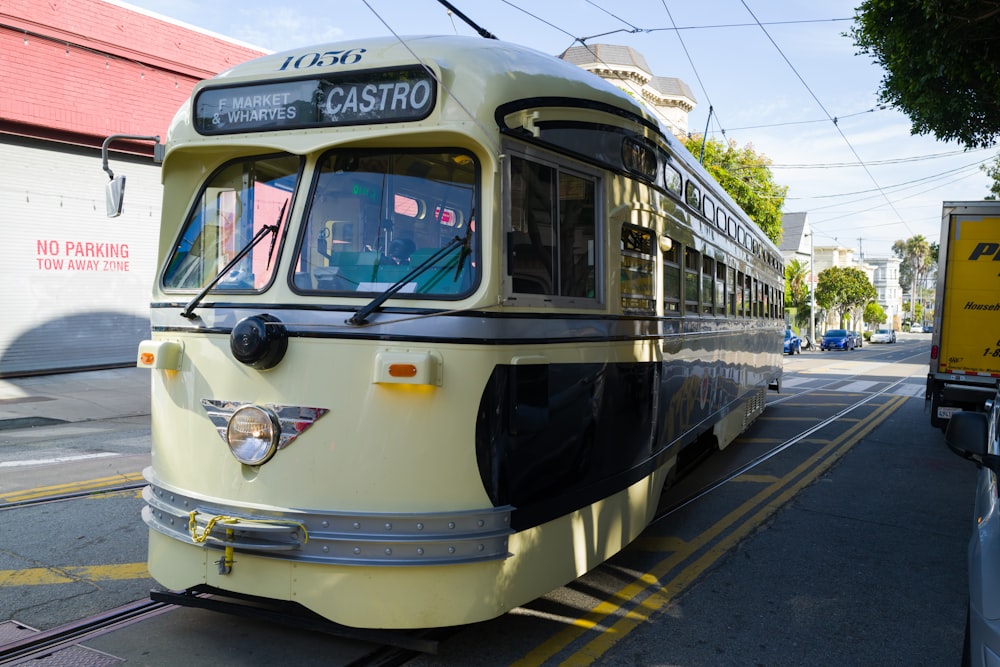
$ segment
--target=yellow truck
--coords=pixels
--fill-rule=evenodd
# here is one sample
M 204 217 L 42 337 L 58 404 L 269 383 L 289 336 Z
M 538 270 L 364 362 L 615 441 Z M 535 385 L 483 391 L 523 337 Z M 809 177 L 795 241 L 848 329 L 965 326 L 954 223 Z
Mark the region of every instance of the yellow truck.
M 963 410 L 983 411 L 985 403 L 996 395 L 1000 372 L 1000 201 L 943 202 L 935 315 L 926 398 L 931 404 L 931 425 L 945 430 L 953 413 Z

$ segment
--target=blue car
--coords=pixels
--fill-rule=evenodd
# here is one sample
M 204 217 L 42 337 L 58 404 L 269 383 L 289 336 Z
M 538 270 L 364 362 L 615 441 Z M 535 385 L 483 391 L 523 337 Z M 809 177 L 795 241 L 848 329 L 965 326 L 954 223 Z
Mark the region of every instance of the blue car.
M 853 350 L 855 346 L 854 336 L 846 330 L 842 329 L 831 329 L 824 334 L 820 345 L 822 351 L 838 349 L 841 350 Z
M 801 340 L 798 335 L 797 335 L 789 329 L 785 329 L 784 346 L 784 353 L 791 355 L 798 353 L 801 354 Z

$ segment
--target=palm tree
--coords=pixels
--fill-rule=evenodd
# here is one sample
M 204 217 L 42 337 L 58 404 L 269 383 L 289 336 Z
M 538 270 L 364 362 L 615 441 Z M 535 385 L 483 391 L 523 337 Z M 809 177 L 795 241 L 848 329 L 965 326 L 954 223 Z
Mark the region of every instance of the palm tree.
M 910 313 L 910 322 L 915 318 L 914 306 L 917 296 L 917 285 L 923 283 L 931 267 L 931 245 L 923 235 L 916 235 L 904 241 L 899 240 L 894 243 L 892 248 L 894 253 L 904 261 L 901 267 L 901 274 L 905 273 L 903 269 L 908 269 L 911 284 Z
M 809 291 L 808 280 L 810 273 L 809 265 L 797 259 L 792 259 L 785 266 L 786 282 L 786 307 L 797 309 L 796 318 L 796 324 L 800 324 L 808 307 Z

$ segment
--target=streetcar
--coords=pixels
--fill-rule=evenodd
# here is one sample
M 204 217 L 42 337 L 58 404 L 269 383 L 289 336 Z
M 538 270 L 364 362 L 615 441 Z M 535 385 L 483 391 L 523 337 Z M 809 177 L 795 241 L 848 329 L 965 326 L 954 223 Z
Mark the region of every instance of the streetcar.
M 361 628 L 425 628 L 472 623 L 498 616 L 581 576 L 624 548 L 648 526 L 664 491 L 699 451 L 728 446 L 764 409 L 767 389 L 779 388 L 782 367 L 783 269 L 778 250 L 640 101 L 590 73 L 541 52 L 491 39 L 429 36 L 361 39 L 266 55 L 199 83 L 168 129 L 162 166 L 163 197 L 158 266 L 151 302 L 151 337 L 139 345 L 137 364 L 152 372 L 152 453 L 142 514 L 149 536 L 148 571 L 164 588 L 294 602 L 338 624 Z M 122 177 L 109 183 L 111 211 L 121 211 Z

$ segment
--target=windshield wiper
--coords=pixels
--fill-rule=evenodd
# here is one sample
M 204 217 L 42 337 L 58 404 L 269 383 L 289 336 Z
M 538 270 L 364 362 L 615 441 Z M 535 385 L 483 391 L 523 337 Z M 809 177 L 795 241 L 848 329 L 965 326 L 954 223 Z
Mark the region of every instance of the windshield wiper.
M 470 217 L 470 222 L 467 226 L 460 253 L 456 264 L 456 268 L 454 280 L 457 281 L 462 270 L 466 259 L 471 253 L 471 237 L 473 230 L 475 211 L 473 208 Z
M 444 257 L 450 252 L 457 247 L 463 246 L 467 243 L 468 235 L 466 235 L 466 239 L 456 236 L 444 246 L 428 257 L 417 265 L 401 278 L 359 310 L 345 322 L 354 325 L 362 325 L 366 323 L 368 317 L 385 302 L 412 280 L 434 266 L 436 261 Z
M 268 258 L 269 264 L 279 230 L 279 226 L 283 218 L 289 199 L 285 200 L 275 224 L 263 226 L 254 236 L 220 272 L 191 300 L 180 314 L 187 319 L 195 318 L 193 311 L 209 291 L 243 259 L 267 234 L 272 234 L 272 242 Z

